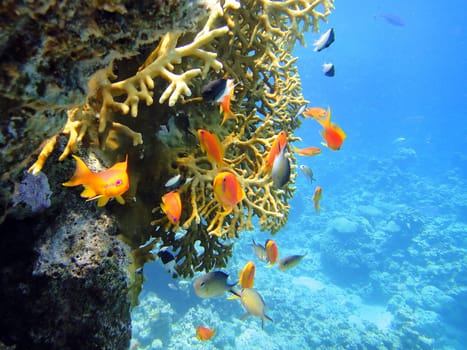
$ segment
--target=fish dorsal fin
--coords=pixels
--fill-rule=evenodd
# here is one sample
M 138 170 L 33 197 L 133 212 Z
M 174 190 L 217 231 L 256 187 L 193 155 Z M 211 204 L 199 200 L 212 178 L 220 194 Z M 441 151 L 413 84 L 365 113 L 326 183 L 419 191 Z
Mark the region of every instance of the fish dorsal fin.
M 124 162 L 118 162 L 113 165 L 109 170 L 111 169 L 114 170 L 118 170 L 125 171 L 127 170 L 128 156 L 127 154 Z

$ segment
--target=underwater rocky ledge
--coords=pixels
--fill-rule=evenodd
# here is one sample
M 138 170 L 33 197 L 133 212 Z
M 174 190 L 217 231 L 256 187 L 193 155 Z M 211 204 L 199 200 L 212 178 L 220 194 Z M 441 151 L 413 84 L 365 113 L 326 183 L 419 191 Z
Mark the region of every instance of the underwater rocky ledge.
M 1 341 L 15 349 L 127 349 L 131 333 L 130 303 L 128 299 L 128 247 L 111 234 L 116 230 L 114 218 L 104 213 L 97 213 L 79 200 L 70 195 L 62 207 L 49 208 L 48 213 L 22 219 L 8 217 L 1 226 L 2 236 L 0 248 L 1 309 L 3 314 L 0 319 Z

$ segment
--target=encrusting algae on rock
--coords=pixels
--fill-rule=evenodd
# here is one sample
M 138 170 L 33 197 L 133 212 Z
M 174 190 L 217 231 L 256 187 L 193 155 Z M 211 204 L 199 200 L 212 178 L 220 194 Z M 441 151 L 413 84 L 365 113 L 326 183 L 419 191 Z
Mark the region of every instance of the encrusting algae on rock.
M 131 186 L 125 198 L 135 198 L 136 202 L 127 200 L 126 209 L 114 208 L 131 227 L 141 226 L 141 220 L 155 204 L 153 225 L 157 228 L 151 233 L 145 229 L 122 230 L 122 234 L 132 247 L 136 248 L 153 236 L 160 245 L 172 247 L 177 253 L 177 269 L 180 276 L 192 276 L 194 272 L 224 266 L 231 253 L 231 240 L 242 230 L 253 229 L 253 218 L 257 217 L 261 229 L 276 233 L 285 225 L 289 209 L 288 200 L 293 197 L 296 162 L 292 154 L 287 154 L 292 170 L 289 182 L 279 189 L 275 187 L 269 170 L 271 166 L 269 156 L 279 135 L 286 135 L 284 142 L 289 143 L 299 140 L 293 133 L 300 124 L 296 111 L 307 102 L 302 95 L 296 60 L 291 54 L 297 40 L 305 45 L 303 32 L 311 28 L 318 32 L 320 20 L 325 21 L 333 8 L 333 0 L 293 0 L 285 2 L 266 0 L 202 1 L 207 16 L 201 16 L 197 30 L 169 31 L 160 37 L 156 47 L 142 63 L 138 58 L 128 59 L 135 71 L 118 61 L 96 73 L 90 81 L 86 103 L 68 109 L 68 119 L 62 131 L 69 139 L 59 159 L 64 159 L 84 142 L 105 158 L 116 159 L 128 153 Z M 227 118 L 209 101 L 188 96 L 201 96 L 204 85 L 223 77 L 230 83 L 229 102 L 236 117 Z M 222 152 L 214 161 L 205 144 L 200 145 L 194 134 L 202 128 L 219 140 Z M 177 175 L 189 180 L 175 189 L 181 204 L 179 208 L 168 207 L 167 194 L 174 190 L 165 188 L 163 183 Z M 57 135 L 49 139 L 29 171 L 36 175 L 40 171 L 59 140 Z M 235 178 L 235 196 L 224 202 L 229 178 Z M 194 247 L 197 241 L 205 251 L 200 252 Z M 229 174 L 216 184 L 219 174 Z M 159 102 L 158 106 L 152 107 L 155 100 Z M 128 114 L 137 119 L 124 118 Z M 117 76 L 128 76 L 118 81 Z M 180 237 L 179 230 L 186 233 Z

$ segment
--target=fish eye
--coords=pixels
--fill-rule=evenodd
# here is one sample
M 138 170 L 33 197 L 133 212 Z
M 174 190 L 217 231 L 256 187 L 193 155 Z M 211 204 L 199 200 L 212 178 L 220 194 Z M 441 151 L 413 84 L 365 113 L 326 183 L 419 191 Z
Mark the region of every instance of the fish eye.
M 116 185 L 118 186 L 122 184 L 124 182 L 120 179 L 116 181 L 115 184 Z
M 204 281 L 200 283 L 200 286 L 203 287 L 205 286 L 206 282 Z

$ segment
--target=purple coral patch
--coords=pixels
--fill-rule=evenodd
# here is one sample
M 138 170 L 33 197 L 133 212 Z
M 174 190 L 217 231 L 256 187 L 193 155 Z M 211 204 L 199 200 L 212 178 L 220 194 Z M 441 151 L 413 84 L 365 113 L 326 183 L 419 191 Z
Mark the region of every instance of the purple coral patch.
M 35 212 L 48 208 L 51 204 L 50 197 L 51 193 L 47 176 L 41 172 L 35 175 L 25 172 L 25 176 L 18 186 L 12 199 L 13 205 L 16 205 L 20 203 L 24 203 L 30 206 L 32 211 Z

